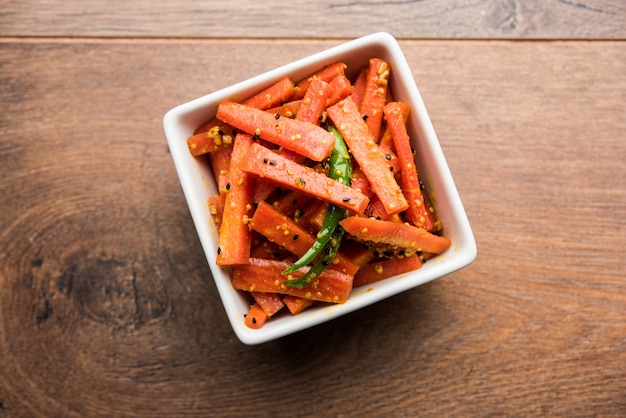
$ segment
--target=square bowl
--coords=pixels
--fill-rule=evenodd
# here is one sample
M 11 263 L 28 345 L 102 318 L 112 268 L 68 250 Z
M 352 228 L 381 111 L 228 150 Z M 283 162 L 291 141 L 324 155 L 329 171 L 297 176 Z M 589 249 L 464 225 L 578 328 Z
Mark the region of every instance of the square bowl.
M 325 322 L 456 271 L 470 264 L 476 257 L 476 243 L 460 198 L 431 122 L 407 62 L 395 38 L 387 33 L 375 33 L 336 46 L 175 107 L 164 116 L 164 131 L 188 206 L 227 316 L 237 337 L 245 344 L 252 345 L 266 342 Z M 333 62 L 342 61 L 347 65 L 346 74 L 351 79 L 373 56 L 387 61 L 391 68 L 389 83 L 394 99 L 409 103 L 411 111 L 407 127 L 416 156 L 416 163 L 428 194 L 436 198 L 433 202 L 444 227 L 443 234 L 453 242 L 446 251 L 425 263 L 421 269 L 393 277 L 368 285 L 354 288 L 348 300 L 342 304 L 320 305 L 296 315 L 278 314 L 257 330 L 245 326 L 244 317 L 250 306 L 248 295 L 231 287 L 230 271 L 217 265 L 218 230 L 214 224 L 207 203 L 208 198 L 217 193 L 217 185 L 206 159 L 194 158 L 188 150 L 187 139 L 198 126 L 215 116 L 219 103 L 225 100 L 240 101 L 266 88 L 285 76 L 299 80 Z

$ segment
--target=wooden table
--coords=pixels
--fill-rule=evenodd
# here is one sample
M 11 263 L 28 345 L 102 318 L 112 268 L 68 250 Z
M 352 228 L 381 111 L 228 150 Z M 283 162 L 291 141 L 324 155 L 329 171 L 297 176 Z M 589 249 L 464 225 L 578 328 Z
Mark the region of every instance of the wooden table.
M 343 416 L 626 416 L 626 7 L 622 0 L 574 1 L 496 1 L 458 0 L 417 2 L 260 1 L 198 2 L 0 0 L 0 417 Z M 243 346 L 230 328 L 197 237 L 162 132 L 162 116 L 173 106 L 351 38 L 384 29 L 398 37 L 428 108 L 475 233 L 479 255 L 471 267 L 312 329 L 259 346 Z

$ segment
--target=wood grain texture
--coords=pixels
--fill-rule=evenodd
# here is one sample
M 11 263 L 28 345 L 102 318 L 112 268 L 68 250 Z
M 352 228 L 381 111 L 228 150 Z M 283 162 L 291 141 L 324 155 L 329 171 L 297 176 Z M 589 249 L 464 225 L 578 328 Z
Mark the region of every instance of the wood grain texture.
M 624 39 L 626 35 L 626 3 L 621 0 L 413 0 L 387 2 L 376 0 L 343 1 L 331 0 L 311 1 L 307 0 L 277 1 L 236 0 L 227 2 L 186 0 L 152 2 L 148 1 L 48 0 L 0 0 L 0 35 L 13 36 L 201 37 L 224 38 L 234 37 L 275 38 L 352 38 L 379 31 L 387 31 L 400 38 L 597 39 Z
M 192 41 L 132 40 L 6 40 L 0 43 L 0 410 L 1 417 L 340 416 L 623 416 L 626 412 L 626 294 L 624 249 L 626 245 L 626 121 L 623 116 L 626 93 L 626 46 L 623 42 L 406 41 L 400 42 L 428 108 L 476 234 L 480 255 L 469 268 L 313 329 L 253 348 L 242 345 L 230 329 L 193 227 L 162 133 L 161 119 L 166 110 L 183 102 L 336 43 L 331 41 L 203 40 Z

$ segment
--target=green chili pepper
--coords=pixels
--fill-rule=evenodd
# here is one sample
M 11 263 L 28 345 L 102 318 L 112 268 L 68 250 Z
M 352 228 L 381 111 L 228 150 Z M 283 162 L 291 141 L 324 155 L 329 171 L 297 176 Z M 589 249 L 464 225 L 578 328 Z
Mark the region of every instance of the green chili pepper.
M 318 233 L 316 241 L 305 254 L 288 268 L 283 271 L 283 274 L 288 274 L 311 263 L 321 251 L 333 246 L 329 244 L 334 232 L 340 229 L 342 232 L 338 240 L 340 240 L 343 233 L 343 229 L 339 227 L 339 222 L 347 216 L 347 210 L 330 204 L 321 229 Z M 352 174 L 352 168 L 351 159 L 346 145 L 341 135 L 335 127 L 329 126 L 329 131 L 335 136 L 335 144 L 333 149 L 329 158 L 329 177 L 346 185 L 350 185 L 350 181 Z M 301 278 L 285 282 L 286 285 L 297 287 L 304 287 L 308 284 Z M 316 273 L 312 271 L 318 276 L 329 263 L 324 266 L 320 261 L 324 257 L 320 257 L 311 270 L 320 270 Z M 296 282 L 304 285 L 293 285 Z M 304 277 L 310 275 L 307 273 Z M 332 258 L 336 252 L 336 248 Z
M 333 126 L 328 127 L 329 132 L 333 134 L 335 138 L 335 144 L 333 149 L 329 158 L 329 176 L 335 180 L 345 185 L 350 185 L 352 174 L 352 165 L 351 158 L 343 138 L 337 129 Z
M 344 229 L 338 225 L 335 229 L 330 239 L 313 266 L 302 276 L 298 278 L 290 280 L 284 282 L 285 285 L 296 288 L 303 288 L 313 283 L 318 276 L 322 273 L 327 266 L 331 264 L 338 251 L 342 237 L 344 233 Z
M 312 262 L 328 242 L 331 238 L 333 232 L 341 220 L 345 218 L 346 214 L 345 209 L 333 205 L 329 205 L 322 227 L 318 233 L 316 241 L 303 256 L 289 267 L 283 271 L 283 274 L 287 274 L 307 265 Z

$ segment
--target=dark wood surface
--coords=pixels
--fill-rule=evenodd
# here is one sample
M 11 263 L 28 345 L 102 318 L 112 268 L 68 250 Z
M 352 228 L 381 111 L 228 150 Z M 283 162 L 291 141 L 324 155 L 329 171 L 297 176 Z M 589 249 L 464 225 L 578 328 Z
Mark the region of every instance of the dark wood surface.
M 387 2 L 376 0 L 352 1 L 324 0 L 258 1 L 254 0 L 212 1 L 183 0 L 158 2 L 117 0 L 102 1 L 96 0 L 71 1 L 47 0 L 0 0 L 0 34 L 26 36 L 117 36 L 251 38 L 351 38 L 371 33 L 373 29 L 393 33 L 397 38 L 552 39 L 623 39 L 626 34 L 626 3 L 622 0 L 409 0 Z
M 158 7 L 159 17 L 147 25 L 137 14 L 146 4 L 126 2 L 111 6 L 41 1 L 2 3 L 0 19 L 0 231 L 0 417 L 367 416 L 626 416 L 626 215 L 626 52 L 623 2 L 449 2 L 453 19 L 468 20 L 483 7 L 546 8 L 545 21 L 536 17 L 506 39 L 466 39 L 473 37 L 507 38 L 488 24 L 460 33 L 445 20 L 438 29 L 433 16 L 428 27 L 399 26 L 401 44 L 432 119 L 476 235 L 479 256 L 470 267 L 347 316 L 276 341 L 252 347 L 239 343 L 229 325 L 191 221 L 162 131 L 162 116 L 173 106 L 342 41 L 334 38 L 383 29 L 385 25 L 344 27 L 336 16 L 317 33 L 305 26 L 302 33 L 276 27 L 264 31 L 234 23 L 225 34 L 197 22 L 183 27 L 193 3 Z M 564 26 L 554 16 L 562 9 L 593 17 L 595 8 L 610 11 L 601 22 L 583 18 L 577 27 Z M 385 9 L 364 3 L 353 3 L 351 13 L 364 9 L 392 13 L 402 22 L 402 2 Z M 520 39 L 536 35 L 553 41 Z M 216 26 L 223 29 L 227 10 Z M 322 22 L 319 13 L 310 22 Z

